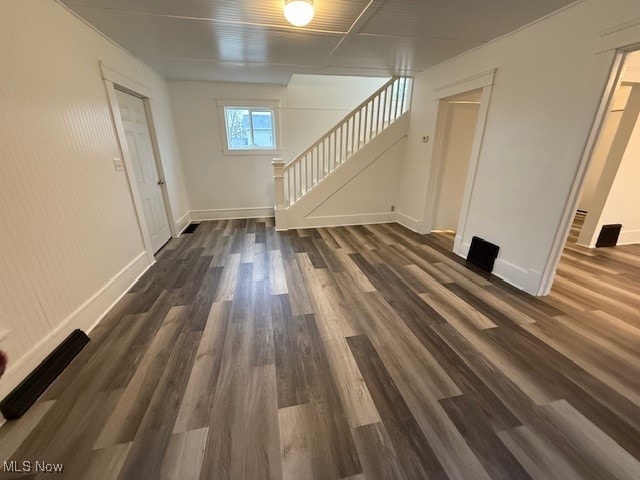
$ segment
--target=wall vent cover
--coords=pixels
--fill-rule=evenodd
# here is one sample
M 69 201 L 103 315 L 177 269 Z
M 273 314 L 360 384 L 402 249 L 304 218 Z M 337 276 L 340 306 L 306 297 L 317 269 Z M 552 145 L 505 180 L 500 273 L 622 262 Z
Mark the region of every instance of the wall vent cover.
M 47 388 L 60 374 L 90 340 L 82 330 L 76 329 L 50 354 L 41 362 L 39 366 L 8 395 L 0 404 L 0 411 L 7 420 L 11 420 L 19 418 L 30 408 Z
M 474 236 L 472 240 L 467 258 L 467 262 L 489 273 L 493 271 L 494 264 L 499 252 L 499 247 L 481 238 Z
M 596 247 L 613 247 L 617 245 L 618 239 L 622 228 L 622 224 L 612 224 L 608 225 L 603 225 L 597 241 L 596 243 Z
M 201 224 L 197 223 L 191 223 L 186 227 L 182 233 L 189 234 L 193 233 L 198 227 Z

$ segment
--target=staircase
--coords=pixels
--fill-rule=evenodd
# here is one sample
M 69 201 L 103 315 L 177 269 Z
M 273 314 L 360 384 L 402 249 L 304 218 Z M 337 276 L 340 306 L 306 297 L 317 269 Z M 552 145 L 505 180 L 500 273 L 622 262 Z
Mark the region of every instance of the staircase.
M 411 80 L 407 77 L 393 77 L 352 111 L 332 129 L 290 162 L 286 164 L 280 157 L 273 160 L 274 175 L 276 230 L 284 230 L 318 225 L 304 221 L 305 215 L 321 202 L 355 176 L 399 140 L 405 137 L 408 125 L 408 115 Z

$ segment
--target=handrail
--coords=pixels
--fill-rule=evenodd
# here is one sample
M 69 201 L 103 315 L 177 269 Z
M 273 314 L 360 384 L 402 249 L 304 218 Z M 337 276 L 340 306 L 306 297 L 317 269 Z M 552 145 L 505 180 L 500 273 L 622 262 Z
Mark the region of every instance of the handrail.
M 392 78 L 374 92 L 338 122 L 335 126 L 286 165 L 281 159 L 273 163 L 276 194 L 276 209 L 284 209 L 293 204 L 328 175 L 334 171 L 365 145 L 398 119 L 409 109 L 410 77 L 396 77 Z
M 285 173 L 291 166 L 297 160 L 310 152 L 310 151 L 336 131 L 358 111 L 394 83 L 398 78 L 407 78 L 395 76 L 393 77 L 363 101 L 354 108 L 331 129 L 312 145 L 304 151 L 296 156 L 292 161 L 285 165 L 284 169 Z

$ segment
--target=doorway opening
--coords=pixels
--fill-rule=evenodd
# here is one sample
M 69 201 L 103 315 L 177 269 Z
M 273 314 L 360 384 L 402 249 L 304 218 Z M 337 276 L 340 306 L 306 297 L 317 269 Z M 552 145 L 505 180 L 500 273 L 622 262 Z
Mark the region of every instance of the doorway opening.
M 142 241 L 150 264 L 155 263 L 155 253 L 172 237 L 177 238 L 179 235 L 177 222 L 173 221 L 174 216 L 170 195 L 164 180 L 165 177 L 154 117 L 152 91 L 145 83 L 125 72 L 121 71 L 100 59 L 99 64 L 107 95 L 121 158 L 114 158 L 114 166 L 116 170 L 124 170 Z M 146 122 L 146 127 L 143 131 L 144 140 L 139 138 L 140 150 L 135 150 L 138 144 L 130 137 L 135 128 L 130 128 L 130 134 L 126 133 L 120 105 L 130 101 L 134 102 L 138 118 L 134 117 L 134 123 Z M 153 209 L 151 199 L 147 205 L 143 204 L 141 192 L 137 185 L 141 181 L 152 185 L 155 177 L 155 187 L 161 191 L 161 202 L 156 193 L 148 195 L 158 204 Z M 135 154 L 146 160 L 135 164 L 133 158 Z M 161 234 L 154 234 L 154 242 L 150 238 L 155 229 Z M 165 224 L 168 224 L 169 235 L 167 236 Z M 127 94 L 123 98 L 120 94 Z
M 573 294 L 574 284 L 586 284 L 593 276 L 604 276 L 608 280 L 598 288 L 605 291 L 618 282 L 618 289 L 633 289 L 633 282 L 628 282 L 640 274 L 640 192 L 638 180 L 640 176 L 640 50 L 623 51 L 618 53 L 601 105 L 601 110 L 594 126 L 584 175 L 582 179 L 576 181 L 578 192 L 575 208 L 568 211 L 568 223 L 564 226 L 568 232 L 555 255 L 553 269 L 540 290 L 543 295 L 550 292 L 553 283 L 554 289 Z M 614 298 L 621 293 L 617 291 L 610 294 Z
M 479 112 L 482 96 L 482 88 L 450 97 L 440 100 L 439 115 L 438 155 L 439 172 L 432 202 L 431 232 L 438 232 L 450 237 L 454 241 L 460 220 L 460 215 L 478 123 Z
M 468 214 L 472 199 L 473 192 L 496 69 L 435 88 L 439 101 L 436 127 L 434 138 L 433 163 L 429 174 L 425 212 L 425 233 L 437 233 L 434 237 L 442 239 L 445 247 L 465 259 L 470 247 L 471 239 L 465 236 Z

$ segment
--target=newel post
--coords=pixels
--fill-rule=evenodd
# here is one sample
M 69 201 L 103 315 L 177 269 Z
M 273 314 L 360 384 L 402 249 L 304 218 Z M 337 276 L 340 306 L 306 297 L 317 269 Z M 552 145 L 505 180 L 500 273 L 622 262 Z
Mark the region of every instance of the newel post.
M 285 163 L 282 158 L 274 158 L 272 164 L 274 171 L 275 207 L 275 222 L 276 230 L 287 230 L 285 197 L 284 182 L 284 169 Z

